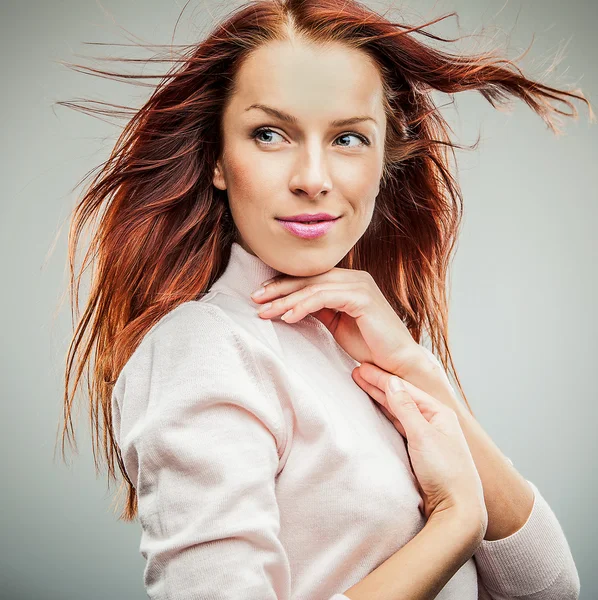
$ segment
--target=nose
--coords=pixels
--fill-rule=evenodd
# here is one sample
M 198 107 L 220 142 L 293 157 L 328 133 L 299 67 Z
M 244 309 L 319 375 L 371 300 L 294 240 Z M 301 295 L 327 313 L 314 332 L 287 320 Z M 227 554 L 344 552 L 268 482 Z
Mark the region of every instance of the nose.
M 314 143 L 312 146 L 306 146 L 299 152 L 295 170 L 289 183 L 289 187 L 293 193 L 299 193 L 303 192 L 308 198 L 316 198 L 321 194 L 325 194 L 332 189 L 332 185 L 325 154 L 319 146 Z

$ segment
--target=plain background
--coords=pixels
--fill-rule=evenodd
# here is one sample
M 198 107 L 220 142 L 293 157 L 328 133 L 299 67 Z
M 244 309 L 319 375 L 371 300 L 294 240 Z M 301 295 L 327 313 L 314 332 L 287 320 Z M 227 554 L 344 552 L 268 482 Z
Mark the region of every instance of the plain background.
M 105 470 L 95 475 L 86 406 L 79 395 L 76 416 L 78 452 L 65 465 L 54 451 L 62 408 L 64 358 L 72 331 L 66 290 L 67 226 L 60 229 L 77 199 L 76 183 L 90 170 L 106 159 L 120 128 L 53 103 L 82 97 L 138 106 L 151 90 L 78 73 L 59 64 L 59 60 L 130 71 L 132 65 L 94 63 L 90 56 L 151 56 L 133 48 L 84 46 L 83 42 L 130 43 L 120 26 L 147 42 L 169 44 L 183 3 L 172 0 L 17 0 L 1 2 L 2 130 L 0 256 L 4 283 L 0 304 L 3 317 L 1 435 L 3 498 L 0 519 L 0 595 L 11 600 L 132 600 L 146 597 L 142 580 L 144 560 L 139 553 L 139 524 L 119 522 L 110 505 L 116 487 L 107 488 Z M 436 97 L 460 144 L 472 144 L 481 133 L 478 150 L 458 152 L 460 181 L 465 199 L 465 219 L 452 270 L 451 313 L 451 344 L 464 389 L 481 424 L 525 477 L 535 482 L 557 515 L 569 541 L 581 576 L 583 600 L 598 597 L 596 562 L 596 384 L 597 288 L 596 255 L 598 129 L 589 123 L 587 108 L 578 102 L 579 120 L 563 119 L 564 135 L 557 138 L 525 104 L 516 100 L 511 114 L 494 110 L 478 93 L 457 95 L 453 106 L 447 96 Z M 561 59 L 546 84 L 580 86 L 591 103 L 598 99 L 596 24 L 598 20 L 598 3 L 594 0 L 561 2 L 554 0 L 454 0 L 442 2 L 393 2 L 407 11 L 415 24 L 457 10 L 462 35 L 476 33 L 477 38 L 443 47 L 452 51 L 501 45 L 513 59 L 535 41 L 521 65 L 528 76 L 541 74 L 558 55 Z M 190 43 L 203 37 L 215 20 L 240 3 L 191 1 L 176 30 L 175 43 Z M 454 16 L 429 29 L 449 39 L 459 34 Z M 382 13 L 387 3 L 368 2 Z

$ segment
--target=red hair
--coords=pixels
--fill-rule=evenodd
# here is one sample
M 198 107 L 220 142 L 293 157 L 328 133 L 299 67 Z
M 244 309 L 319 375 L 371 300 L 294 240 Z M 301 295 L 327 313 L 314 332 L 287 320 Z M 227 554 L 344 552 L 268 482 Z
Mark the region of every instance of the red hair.
M 130 118 L 111 153 L 74 209 L 69 236 L 69 254 L 71 307 L 78 321 L 66 360 L 62 446 L 73 430 L 71 412 L 75 392 L 87 368 L 94 458 L 100 443 L 100 413 L 103 425 L 102 448 L 110 478 L 116 478 L 115 461 L 124 479 L 127 500 L 120 518 L 129 522 L 137 516 L 137 493 L 126 472 L 112 431 L 111 392 L 120 371 L 147 331 L 178 304 L 201 297 L 225 269 L 236 230 L 228 207 L 227 194 L 212 185 L 213 170 L 221 150 L 221 117 L 226 101 L 234 91 L 235 75 L 250 53 L 271 40 L 287 40 L 290 33 L 314 43 L 338 42 L 367 53 L 382 73 L 387 124 L 382 181 L 370 227 L 338 266 L 368 271 L 419 344 L 425 330 L 447 373 L 449 367 L 471 413 L 452 360 L 448 340 L 447 270 L 462 218 L 462 195 L 450 169 L 449 154 L 458 146 L 449 138 L 449 127 L 430 98 L 433 90 L 449 94 L 476 89 L 496 109 L 511 96 L 523 100 L 558 135 L 557 114 L 578 118 L 570 97 L 586 102 L 593 120 L 591 105 L 579 90 L 562 91 L 527 78 L 515 63 L 490 52 L 465 56 L 441 51 L 419 41 L 415 35 L 451 42 L 423 30 L 445 16 L 416 27 L 392 22 L 357 2 L 349 0 L 264 0 L 245 3 L 214 28 L 204 40 L 183 49 L 174 60 L 179 65 L 163 76 L 142 109 L 91 107 L 68 102 L 57 103 L 90 113 L 124 115 Z M 78 291 L 81 274 L 91 260 L 94 264 L 90 293 L 82 318 L 78 313 Z M 79 276 L 75 272 L 75 255 L 85 225 L 96 224 Z M 144 79 L 149 76 L 113 73 L 76 65 L 95 75 Z M 556 99 L 572 109 L 568 114 L 550 103 Z

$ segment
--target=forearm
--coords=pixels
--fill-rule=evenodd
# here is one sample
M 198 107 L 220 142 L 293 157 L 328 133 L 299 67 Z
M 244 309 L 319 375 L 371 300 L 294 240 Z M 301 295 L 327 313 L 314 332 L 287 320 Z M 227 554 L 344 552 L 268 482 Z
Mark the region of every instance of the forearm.
M 532 510 L 534 494 L 526 480 L 511 464 L 463 403 L 458 399 L 440 363 L 431 366 L 427 357 L 422 356 L 411 362 L 409 368 L 403 368 L 395 373 L 455 410 L 457 414 L 483 486 L 485 503 L 488 514 L 488 526 L 484 540 L 502 539 L 517 531 L 525 524 Z
M 482 482 L 488 518 L 486 534 L 475 554 L 477 568 L 485 586 L 500 598 L 533 597 L 538 599 L 578 598 L 580 589 L 579 577 L 569 545 L 556 516 L 542 497 L 512 465 L 457 396 L 441 365 L 438 361 L 436 368 L 423 366 L 419 373 L 401 375 L 409 382 L 447 404 L 456 412 Z
M 463 518 L 444 516 L 436 518 L 433 514 L 421 531 L 399 550 L 361 581 L 343 593 L 352 600 L 368 600 L 374 598 L 378 600 L 429 600 L 435 597 L 452 577 L 473 554 L 479 545 L 481 538 L 480 532 L 475 530 L 475 524 Z
M 534 492 L 524 477 L 506 459 L 504 455 L 474 417 L 462 404 L 461 409 L 457 411 L 463 432 L 466 438 L 483 485 L 485 503 L 488 514 L 488 527 L 484 539 L 489 540 L 503 539 L 521 529 L 527 520 L 532 510 L 534 499 Z

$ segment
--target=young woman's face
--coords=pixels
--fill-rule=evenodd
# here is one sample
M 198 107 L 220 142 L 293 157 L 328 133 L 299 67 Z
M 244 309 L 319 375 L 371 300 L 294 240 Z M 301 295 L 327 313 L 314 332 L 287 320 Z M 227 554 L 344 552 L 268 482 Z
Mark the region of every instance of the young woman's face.
M 294 41 L 272 43 L 261 47 L 244 63 L 238 74 L 236 91 L 225 109 L 223 117 L 223 153 L 215 170 L 213 182 L 216 187 L 227 192 L 231 213 L 239 234 L 238 243 L 246 250 L 277 270 L 296 277 L 316 275 L 331 269 L 345 256 L 364 233 L 371 221 L 382 174 L 386 120 L 382 100 L 382 83 L 379 72 L 364 53 L 338 45 L 325 47 Z M 303 214 L 327 213 L 338 218 L 326 233 L 317 237 L 302 237 L 285 228 L 278 219 Z M 346 123 L 332 123 L 357 117 L 369 119 Z

